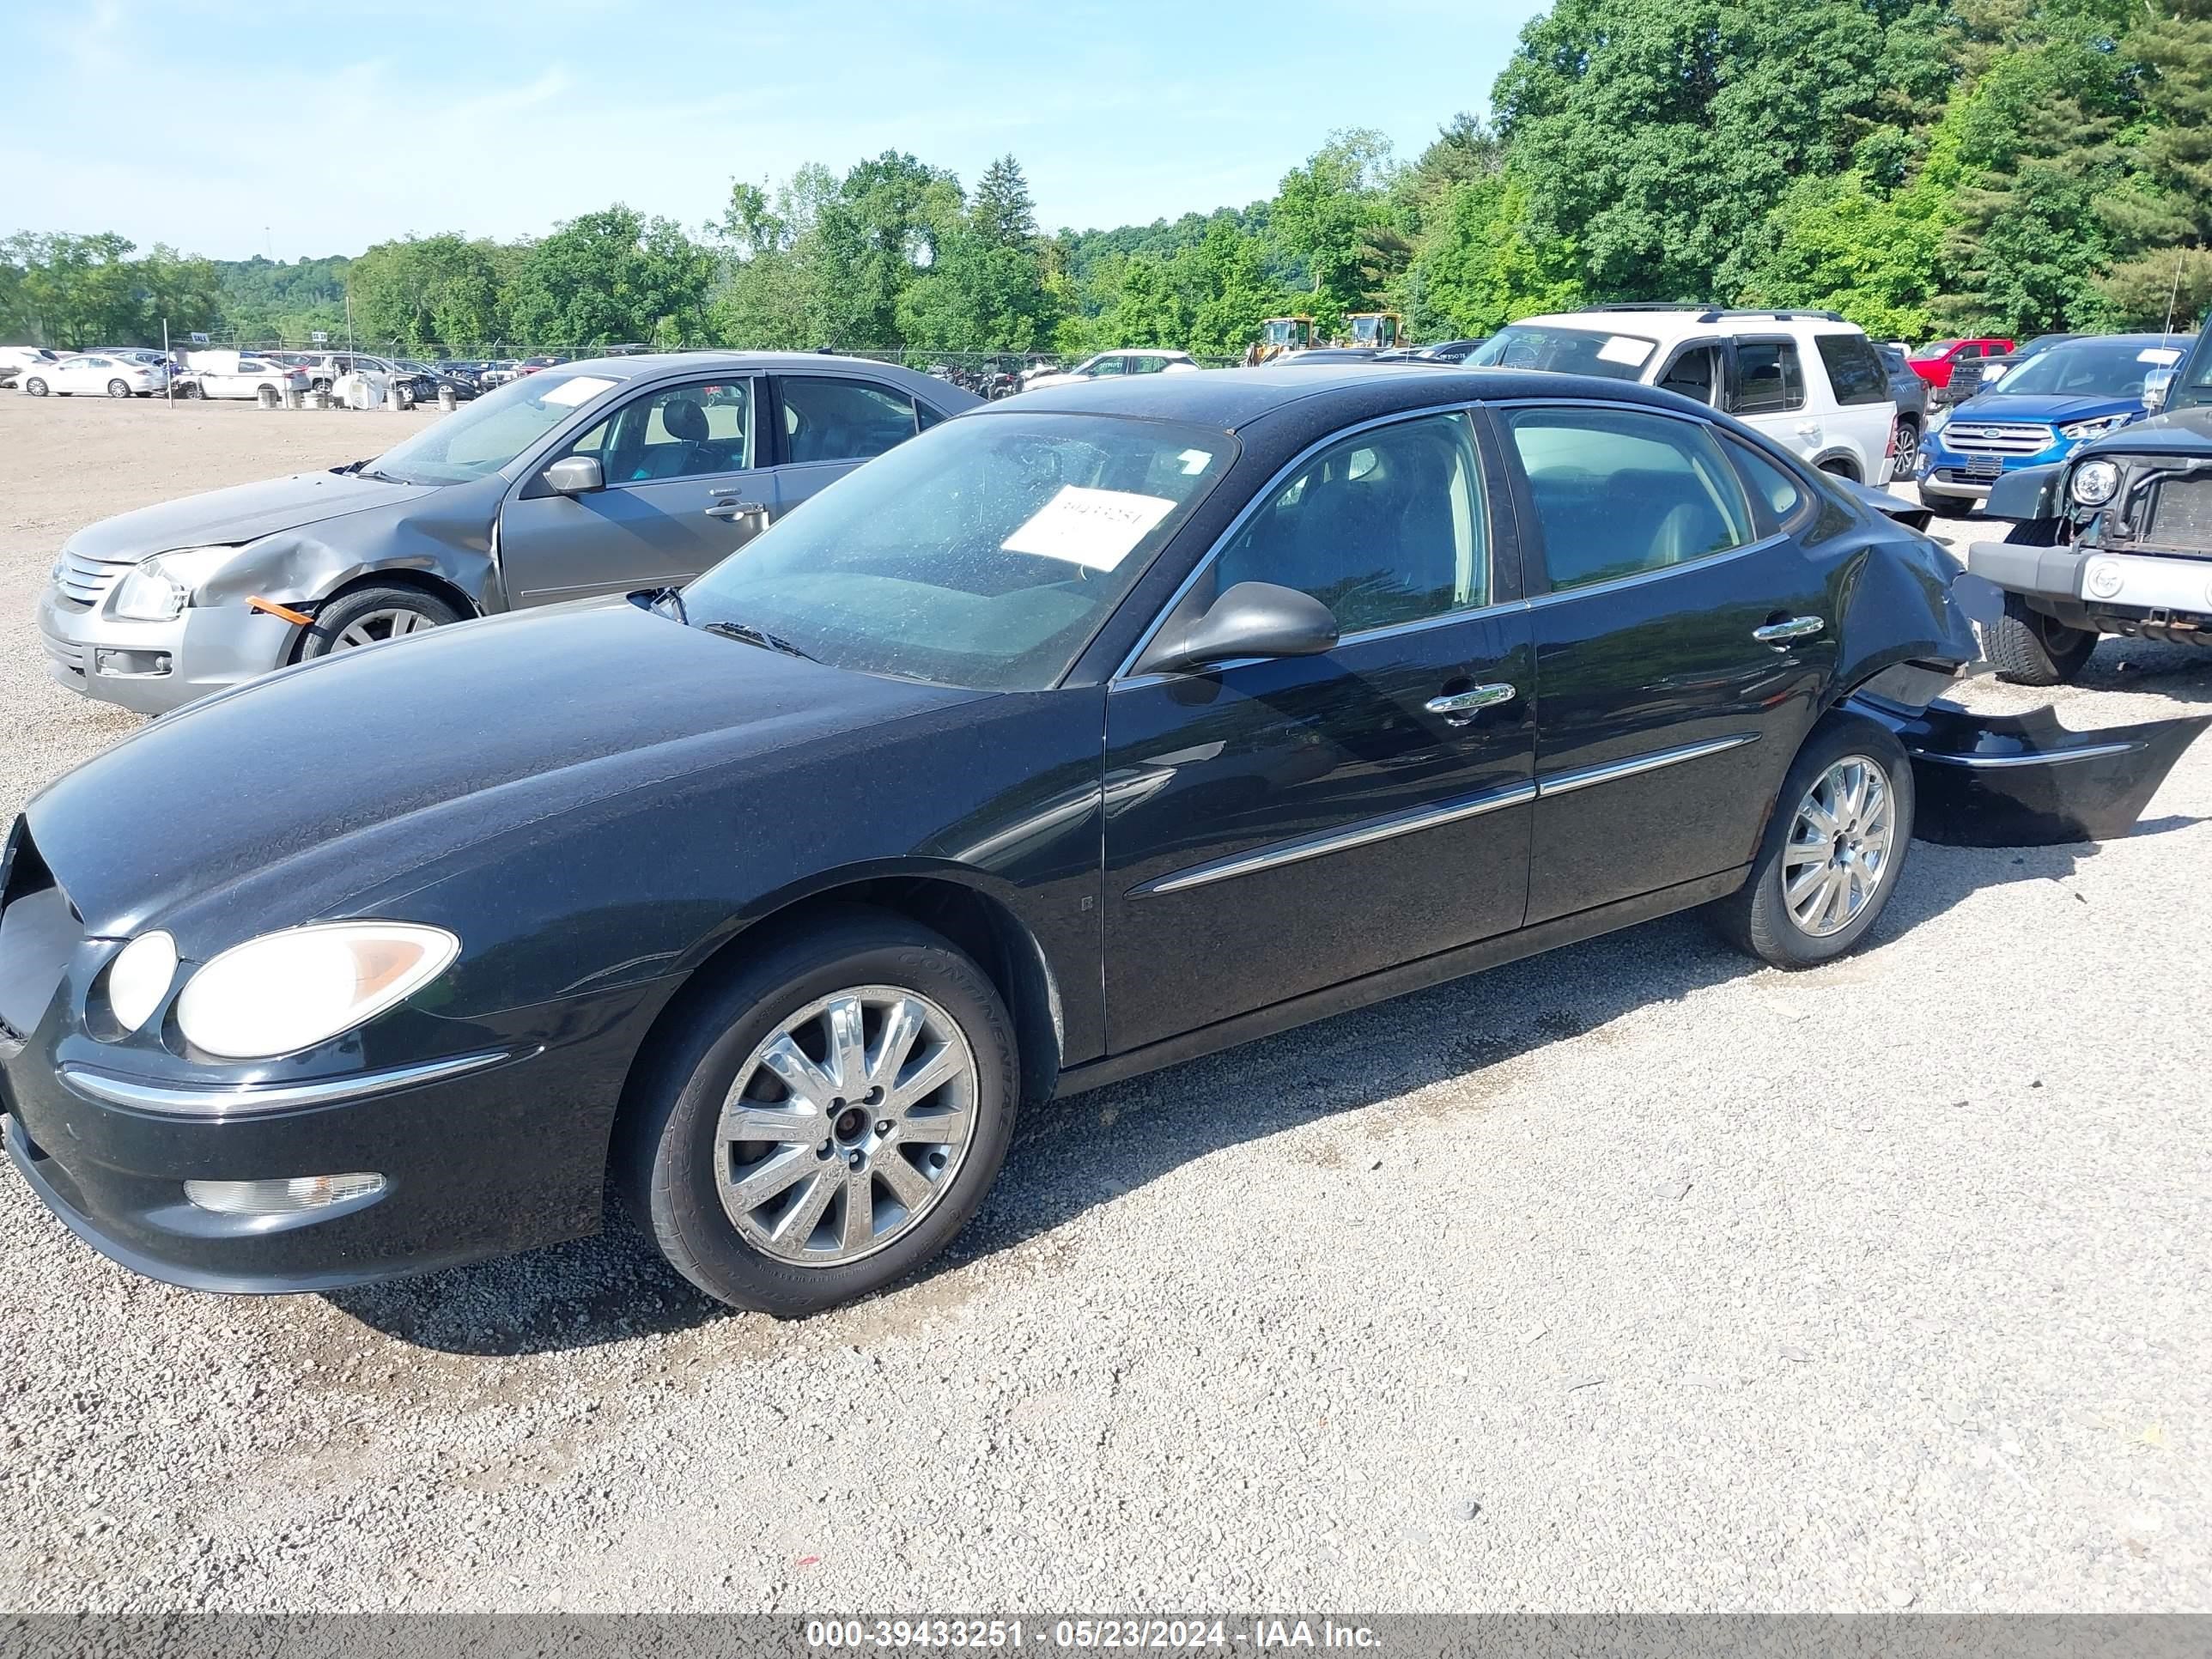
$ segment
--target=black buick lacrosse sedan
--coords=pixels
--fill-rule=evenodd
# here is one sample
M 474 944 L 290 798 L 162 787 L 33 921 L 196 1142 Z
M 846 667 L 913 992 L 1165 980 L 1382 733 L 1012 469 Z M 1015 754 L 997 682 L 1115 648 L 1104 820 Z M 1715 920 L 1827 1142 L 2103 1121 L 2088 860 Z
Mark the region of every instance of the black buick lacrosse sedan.
M 1350 366 L 1169 375 L 1037 392 L 949 422 L 866 465 L 685 588 L 469 623 L 303 665 L 168 716 L 47 789 L 14 827 L 0 864 L 0 1103 L 14 1164 L 91 1244 L 146 1274 L 208 1290 L 296 1291 L 431 1270 L 596 1231 L 608 1173 L 676 1267 L 727 1303 L 796 1315 L 879 1288 L 941 1250 L 994 1179 L 1018 1108 L 1690 905 L 1777 966 L 1817 963 L 1860 942 L 1897 886 L 1919 804 L 2057 811 L 2106 765 L 1928 705 L 1976 652 L 1958 566 L 1874 501 L 1699 404 L 1624 383 L 1516 372 Z

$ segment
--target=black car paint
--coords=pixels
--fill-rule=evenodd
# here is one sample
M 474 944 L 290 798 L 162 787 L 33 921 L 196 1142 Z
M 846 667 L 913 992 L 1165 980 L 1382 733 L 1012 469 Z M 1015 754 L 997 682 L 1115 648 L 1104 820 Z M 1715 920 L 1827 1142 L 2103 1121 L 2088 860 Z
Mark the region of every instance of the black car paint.
M 697 969 L 834 899 L 859 897 L 929 916 L 983 961 L 1017 1012 L 1026 1098 L 1074 1090 L 1727 893 L 1742 879 L 1782 775 L 1811 722 L 1862 687 L 1934 690 L 1974 648 L 1940 550 L 1729 421 L 1662 392 L 1569 376 L 1315 368 L 1173 376 L 1033 392 L 1006 406 L 1198 421 L 1235 434 L 1236 459 L 1057 686 L 992 695 L 852 673 L 701 632 L 622 602 L 483 620 L 290 669 L 169 716 L 49 787 L 19 824 L 0 907 L 58 883 L 79 931 L 43 1012 L 0 1045 L 10 1154 L 89 1240 L 145 1272 L 213 1289 L 311 1288 L 413 1272 L 592 1231 L 623 1078 Z M 1559 398 L 1635 403 L 1711 421 L 1792 471 L 1808 492 L 1803 520 L 1758 548 L 1648 580 L 1547 599 L 1528 506 L 1509 488 L 1498 522 L 1492 608 L 1355 641 L 1332 654 L 1171 677 L 1120 674 L 1242 507 L 1309 447 L 1358 423 L 1426 409 Z M 193 1055 L 170 1024 L 117 1042 L 91 1034 L 100 970 L 136 931 L 167 928 L 189 966 L 274 928 L 356 915 L 447 925 L 465 941 L 453 969 L 404 1006 L 305 1054 L 244 1066 Z M 1726 737 L 1742 742 L 1620 785 L 1510 803 L 1444 827 L 1232 880 L 1176 888 L 1176 874 L 1429 806 L 1498 794 L 1650 749 Z M 358 1168 L 388 1175 L 379 1201 L 310 1224 L 248 1225 L 184 1206 L 177 1181 Z M 459 1056 L 482 1060 L 468 1075 L 341 1104 L 252 1113 L 253 1091 L 337 1083 Z M 68 1068 L 170 1088 L 240 1091 L 230 1121 L 189 1121 L 103 1102 L 58 1075 Z M 1529 693 L 1469 728 L 1446 730 L 1424 702 L 1474 676 L 1528 683 Z M 1754 649 L 1751 628 L 1812 608 L 1829 623 L 1818 640 Z M 348 732 L 346 766 L 295 774 L 334 731 Z M 1668 672 L 1648 672 L 1653 636 L 1687 641 Z M 1644 850 L 1613 876 L 1632 830 Z

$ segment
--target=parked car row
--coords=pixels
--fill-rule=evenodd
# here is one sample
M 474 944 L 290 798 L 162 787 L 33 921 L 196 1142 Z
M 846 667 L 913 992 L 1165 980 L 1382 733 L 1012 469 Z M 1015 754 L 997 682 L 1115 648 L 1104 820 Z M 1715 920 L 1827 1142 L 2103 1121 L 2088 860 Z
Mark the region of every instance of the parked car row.
M 64 684 L 149 708 L 327 653 L 155 725 L 40 794 L 0 849 L 0 1114 L 15 1168 L 79 1236 L 137 1271 L 210 1290 L 321 1290 L 495 1256 L 595 1231 L 610 1178 L 676 1271 L 731 1304 L 799 1315 L 871 1292 L 935 1257 L 979 1208 L 1027 1106 L 1594 934 L 1699 905 L 1750 956 L 1787 969 L 1830 961 L 1868 937 L 1899 887 L 1912 839 L 2118 834 L 2200 720 L 2121 741 L 1983 720 L 1933 702 L 1972 659 L 1992 593 L 1837 464 L 1874 465 L 1887 388 L 1870 346 L 1820 317 L 1617 312 L 1538 319 L 1501 332 L 1503 354 L 1598 364 L 1594 374 L 1347 363 L 1082 377 L 990 404 L 908 370 L 811 355 L 725 354 L 593 360 L 524 376 L 364 463 L 126 514 L 70 538 L 39 618 Z M 242 792 L 337 732 L 346 762 L 295 787 Z M 1730 414 L 1741 404 L 1836 429 L 1822 444 Z

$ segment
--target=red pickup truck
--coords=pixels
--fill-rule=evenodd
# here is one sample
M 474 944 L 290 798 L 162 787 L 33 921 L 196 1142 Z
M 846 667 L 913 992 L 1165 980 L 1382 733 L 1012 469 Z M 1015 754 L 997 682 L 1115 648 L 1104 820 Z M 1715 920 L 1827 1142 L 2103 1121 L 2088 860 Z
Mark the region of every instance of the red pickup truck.
M 1939 340 L 1912 353 L 1906 358 L 1909 368 L 1930 387 L 1943 388 L 1948 387 L 1955 368 L 1960 361 L 2007 355 L 2013 350 L 2014 343 L 2008 339 L 1985 337 L 1981 338 Z

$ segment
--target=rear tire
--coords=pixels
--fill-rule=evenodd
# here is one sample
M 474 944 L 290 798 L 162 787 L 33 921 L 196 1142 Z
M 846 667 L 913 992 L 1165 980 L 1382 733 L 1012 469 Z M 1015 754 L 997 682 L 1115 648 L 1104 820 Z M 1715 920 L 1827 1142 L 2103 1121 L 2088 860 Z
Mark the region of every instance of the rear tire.
M 320 611 L 301 644 L 299 659 L 307 660 L 347 648 L 374 643 L 464 620 L 462 613 L 447 601 L 410 587 L 377 586 L 355 589 L 328 603 Z
M 1910 759 L 1893 732 L 1863 716 L 1836 714 L 1825 720 L 1807 739 L 1785 778 L 1749 878 L 1740 890 L 1712 908 L 1711 917 L 1721 935 L 1747 954 L 1788 971 L 1809 968 L 1845 954 L 1861 942 L 1890 901 L 1910 846 L 1916 802 Z
M 1890 482 L 1903 481 L 1911 477 L 1919 445 L 1921 434 L 1919 423 L 1909 417 L 1900 417 L 1896 430 L 1896 449 L 1890 470 Z
M 896 915 L 855 908 L 832 912 L 688 996 L 672 1030 L 657 1035 L 625 1091 L 614 1173 L 629 1211 L 678 1271 L 708 1295 L 739 1308 L 788 1317 L 811 1314 L 882 1289 L 935 1257 L 968 1223 L 998 1174 L 1011 1138 L 1019 1089 L 1013 1024 L 994 987 L 973 962 L 940 935 Z M 854 1063 L 841 1063 L 828 1009 L 860 1008 Z M 907 1047 L 886 1060 L 894 1012 L 906 1006 L 926 1017 Z M 883 1082 L 934 1069 L 939 1061 L 959 1069 L 908 1099 Z M 725 1118 L 738 1110 L 765 1127 L 763 1139 L 738 1139 Z M 781 1036 L 805 1055 L 805 1065 L 766 1062 Z
M 2033 611 L 2019 596 L 2008 592 L 2004 595 L 2004 612 L 1984 629 L 1984 650 L 2002 681 L 2023 686 L 2048 687 L 2075 681 L 2094 653 L 2100 635 L 2093 630 L 2076 629 Z

